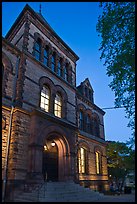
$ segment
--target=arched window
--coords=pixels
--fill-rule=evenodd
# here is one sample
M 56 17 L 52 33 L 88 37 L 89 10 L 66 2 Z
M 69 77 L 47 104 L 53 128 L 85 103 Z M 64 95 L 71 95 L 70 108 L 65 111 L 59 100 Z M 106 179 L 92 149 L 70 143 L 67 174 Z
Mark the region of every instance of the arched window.
M 50 91 L 48 87 L 47 86 L 43 86 L 42 90 L 41 91 L 41 98 L 40 107 L 46 111 L 47 112 L 49 112 L 50 96 Z
M 55 116 L 60 117 L 61 119 L 62 115 L 62 98 L 60 94 L 58 93 L 57 93 L 55 98 L 54 107 L 54 112 Z
M 84 130 L 84 116 L 82 111 L 80 109 L 79 116 L 79 128 L 82 130 Z
M 58 62 L 58 66 L 57 73 L 61 78 L 62 76 L 62 63 L 61 58 Z
M 97 137 L 101 136 L 100 135 L 99 126 L 99 122 L 97 118 L 94 118 L 94 135 Z
M 64 70 L 64 77 L 65 81 L 68 81 L 68 63 L 66 63 Z
M 48 63 L 48 48 L 47 46 L 44 50 L 44 63 L 47 67 Z
M 41 57 L 41 40 L 39 39 L 35 42 L 34 51 L 34 55 L 36 59 L 40 61 Z
M 55 71 L 55 53 L 53 53 L 51 60 L 51 69 L 54 73 Z
M 87 115 L 86 118 L 86 132 L 91 133 L 91 119 L 89 115 Z
M 96 160 L 96 172 L 97 174 L 101 174 L 101 155 L 99 151 L 97 151 L 95 152 Z
M 79 153 L 79 173 L 86 174 L 87 172 L 87 150 L 85 148 L 81 147 L 80 146 Z

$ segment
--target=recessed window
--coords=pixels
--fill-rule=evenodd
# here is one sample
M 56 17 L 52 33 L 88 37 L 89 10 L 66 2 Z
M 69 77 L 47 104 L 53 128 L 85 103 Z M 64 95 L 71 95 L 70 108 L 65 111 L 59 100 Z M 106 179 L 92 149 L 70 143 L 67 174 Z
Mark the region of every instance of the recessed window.
M 100 152 L 97 151 L 95 154 L 96 156 L 96 173 L 99 174 L 101 173 L 101 157 Z
M 47 112 L 49 112 L 49 108 L 50 96 L 50 91 L 48 87 L 47 86 L 43 86 L 43 89 L 41 91 L 41 98 L 40 107 Z
M 34 48 L 35 50 L 34 51 L 34 55 L 36 59 L 40 61 L 41 55 L 41 41 L 38 39 L 35 44 Z
M 99 126 L 99 122 L 97 118 L 94 118 L 94 135 L 97 137 L 101 136 L 100 135 Z
M 82 146 L 79 151 L 79 173 L 86 173 L 86 163 L 87 153 L 86 148 L 85 150 Z
M 58 66 L 57 73 L 61 78 L 62 76 L 62 71 L 61 62 L 61 58 L 58 62 Z
M 51 63 L 51 69 L 54 73 L 55 71 L 55 52 L 52 56 Z
M 68 63 L 66 63 L 64 70 L 64 77 L 65 81 L 68 81 Z
M 44 50 L 44 63 L 47 67 L 48 63 L 48 50 L 47 46 Z
M 79 114 L 79 128 L 82 130 L 84 130 L 84 116 L 82 111 L 80 111 Z
M 62 113 L 62 98 L 60 94 L 58 93 L 57 93 L 55 98 L 54 107 L 54 112 L 55 116 L 60 117 L 61 119 Z
M 89 115 L 87 115 L 86 118 L 86 131 L 89 133 L 91 133 L 91 119 Z

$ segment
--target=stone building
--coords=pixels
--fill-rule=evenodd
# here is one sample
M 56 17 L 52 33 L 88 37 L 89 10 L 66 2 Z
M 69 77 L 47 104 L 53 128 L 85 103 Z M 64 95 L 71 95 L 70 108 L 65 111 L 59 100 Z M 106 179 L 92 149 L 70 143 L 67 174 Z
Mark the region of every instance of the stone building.
M 76 63 L 79 58 L 65 42 L 60 38 L 43 17 L 41 13 L 36 13 L 27 3 L 24 8 L 7 34 L 5 38 L 2 38 L 2 177 L 4 184 L 6 181 L 6 187 L 12 185 L 19 186 L 29 180 L 30 181 L 42 182 L 45 173 L 48 181 L 63 181 L 72 180 L 85 186 L 89 186 L 93 189 L 99 190 L 108 188 L 107 160 L 106 157 L 106 145 L 104 133 L 104 126 L 103 117 L 105 112 L 94 104 L 94 99 L 93 90 L 88 78 L 83 81 L 79 86 L 76 86 Z

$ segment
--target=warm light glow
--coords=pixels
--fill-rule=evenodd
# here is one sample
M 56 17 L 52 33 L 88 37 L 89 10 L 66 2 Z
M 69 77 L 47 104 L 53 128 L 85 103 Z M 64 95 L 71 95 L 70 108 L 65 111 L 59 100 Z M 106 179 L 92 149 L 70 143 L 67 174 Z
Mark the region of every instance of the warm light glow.
M 52 148 L 53 147 L 55 146 L 55 142 L 53 140 L 51 143 Z
M 85 173 L 85 149 L 81 147 L 80 150 L 79 164 L 79 173 Z
M 96 171 L 98 175 L 100 172 L 100 157 L 99 152 L 96 152 Z
M 47 151 L 47 147 L 48 146 L 44 145 L 44 151 Z

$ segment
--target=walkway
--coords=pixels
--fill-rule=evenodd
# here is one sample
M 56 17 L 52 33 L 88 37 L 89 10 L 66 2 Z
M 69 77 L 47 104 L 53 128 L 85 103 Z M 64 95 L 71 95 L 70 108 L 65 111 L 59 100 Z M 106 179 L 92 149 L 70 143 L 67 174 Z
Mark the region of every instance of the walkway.
M 106 195 L 98 200 L 99 201 L 94 201 L 97 202 L 135 202 L 135 192 L 134 192 L 130 194 L 112 195 L 114 196 L 110 195 Z

